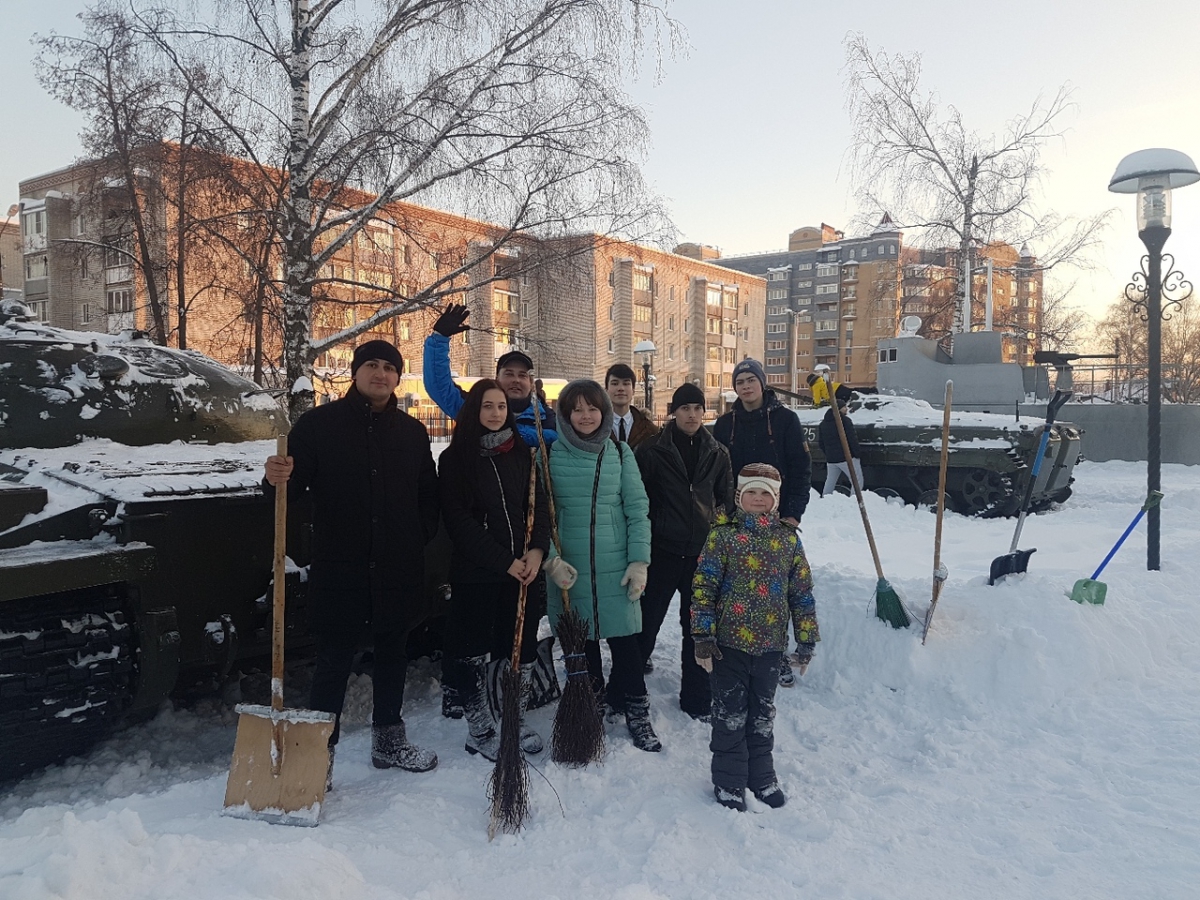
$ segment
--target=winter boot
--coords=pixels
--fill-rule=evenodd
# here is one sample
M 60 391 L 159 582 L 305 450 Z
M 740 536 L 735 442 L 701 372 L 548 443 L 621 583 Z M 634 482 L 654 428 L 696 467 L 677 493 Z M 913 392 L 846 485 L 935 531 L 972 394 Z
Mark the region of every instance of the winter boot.
M 796 682 L 796 678 L 788 657 L 785 653 L 781 659 L 778 677 L 778 683 L 780 687 L 790 688 L 795 686 Z
M 468 674 L 465 663 L 461 660 L 448 656 L 443 656 L 441 663 L 442 702 L 441 713 L 443 717 L 454 719 L 460 719 L 464 716 L 463 708 L 462 683 Z
M 377 768 L 389 768 L 394 767 L 413 772 L 423 772 L 431 770 L 437 766 L 438 759 L 435 753 L 412 744 L 407 740 L 405 723 L 401 721 L 393 725 L 384 726 L 372 725 L 372 763 Z
M 527 724 L 525 717 L 532 694 L 532 682 L 534 663 L 520 665 L 521 686 L 520 703 L 521 719 L 520 742 L 522 751 L 527 754 L 536 754 L 541 752 L 544 747 L 543 740 L 537 732 Z
M 777 781 L 774 781 L 762 789 L 752 789 L 752 793 L 757 799 L 773 809 L 778 809 L 785 805 L 786 801 L 786 796 Z
M 336 750 L 336 745 L 330 745 L 328 749 L 329 751 L 329 760 L 325 785 L 325 790 L 327 794 L 333 790 L 333 773 Z
M 627 694 L 625 706 L 626 722 L 635 746 L 641 750 L 649 752 L 659 752 L 663 748 L 654 731 L 650 720 L 649 703 L 648 695 L 635 696 Z
M 464 660 L 463 663 L 471 668 L 475 687 L 465 699 L 464 713 L 468 726 L 468 735 L 465 748 L 470 755 L 481 755 L 486 759 L 494 762 L 498 754 L 499 738 L 496 727 L 496 720 L 491 710 L 488 695 L 486 656 L 480 656 Z
M 743 789 L 731 790 L 715 784 L 713 793 L 715 798 L 719 804 L 727 808 L 737 811 L 742 812 L 746 811 L 745 793 Z

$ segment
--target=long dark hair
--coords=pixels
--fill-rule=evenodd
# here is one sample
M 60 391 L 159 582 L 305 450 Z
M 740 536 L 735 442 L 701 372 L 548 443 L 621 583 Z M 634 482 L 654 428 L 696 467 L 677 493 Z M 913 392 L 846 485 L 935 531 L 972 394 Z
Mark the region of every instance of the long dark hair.
M 455 418 L 455 425 L 450 444 L 444 452 L 452 456 L 462 472 L 468 475 L 456 486 L 468 507 L 474 509 L 480 506 L 476 475 L 480 455 L 480 442 L 486 431 L 480 420 L 483 399 L 488 390 L 503 390 L 495 379 L 483 378 L 476 382 L 467 393 L 463 404 Z M 511 407 L 508 407 L 504 427 L 511 429 L 519 445 L 511 451 L 529 455 L 516 431 L 515 420 Z

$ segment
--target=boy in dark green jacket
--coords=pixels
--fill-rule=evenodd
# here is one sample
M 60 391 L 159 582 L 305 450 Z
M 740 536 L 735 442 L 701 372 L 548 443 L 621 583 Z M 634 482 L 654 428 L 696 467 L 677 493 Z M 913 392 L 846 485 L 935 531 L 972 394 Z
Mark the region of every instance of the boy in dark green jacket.
M 803 673 L 819 639 L 810 569 L 796 530 L 778 519 L 781 474 L 771 465 L 758 463 L 745 466 L 739 473 L 736 499 L 738 514 L 732 519 L 719 518 L 709 535 L 693 581 L 692 628 L 697 664 L 710 672 L 712 696 L 712 777 L 716 801 L 729 808 L 745 812 L 745 788 L 773 809 L 787 802 L 772 765 L 774 700 L 782 654 L 787 645 L 787 624 L 791 619 Z

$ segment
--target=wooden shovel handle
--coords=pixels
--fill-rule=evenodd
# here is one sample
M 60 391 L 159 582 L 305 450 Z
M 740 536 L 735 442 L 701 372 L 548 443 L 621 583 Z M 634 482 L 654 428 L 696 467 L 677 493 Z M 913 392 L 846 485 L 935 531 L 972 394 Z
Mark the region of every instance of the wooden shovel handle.
M 283 697 L 285 621 L 285 588 L 287 501 L 288 488 L 286 483 L 276 487 L 275 496 L 274 527 L 273 586 L 272 659 L 271 705 L 273 710 L 282 711 L 284 707 Z M 278 435 L 277 440 L 277 455 L 286 458 L 288 441 L 287 435 Z
M 848 473 L 860 512 L 878 578 L 882 580 L 884 576 L 879 556 L 863 498 L 862 489 L 858 479 L 837 401 L 827 375 L 825 380 L 830 396 L 830 404 L 834 414 L 834 419 L 839 438 L 847 464 Z

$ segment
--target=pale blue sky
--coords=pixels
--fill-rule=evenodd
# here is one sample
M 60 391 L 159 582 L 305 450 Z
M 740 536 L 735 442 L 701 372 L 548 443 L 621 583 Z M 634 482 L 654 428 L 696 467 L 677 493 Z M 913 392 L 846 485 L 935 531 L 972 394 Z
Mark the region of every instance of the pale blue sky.
M 690 53 L 667 61 L 659 83 L 648 72 L 632 89 L 649 111 L 652 149 L 644 167 L 649 180 L 668 198 L 681 239 L 711 243 L 732 254 L 783 247 L 792 228 L 823 221 L 843 228 L 855 213 L 844 163 L 850 127 L 844 107 L 842 38 L 852 28 L 888 50 L 923 53 L 925 85 L 962 109 L 968 125 L 993 132 L 1040 93 L 1052 94 L 1064 82 L 1073 86 L 1075 104 L 1065 137 L 1046 149 L 1043 205 L 1065 215 L 1088 215 L 1110 207 L 1117 209 L 1093 273 L 1082 277 L 1073 300 L 1099 312 L 1123 287 L 1143 251 L 1135 233 L 1132 198 L 1108 194 L 1105 187 L 1118 160 L 1128 152 L 1150 146 L 1170 146 L 1200 159 L 1200 82 L 1192 50 L 1200 33 L 1200 4 L 1190 0 L 1160 0 L 1151 7 L 1128 0 L 1012 1 L 1002 4 L 972 4 L 938 0 L 810 4 L 791 0 L 675 0 L 670 9 L 688 30 Z M 7 64 L 0 114 L 7 140 L 0 146 L 0 213 L 16 200 L 18 180 L 70 163 L 78 153 L 78 118 L 46 97 L 32 75 L 29 36 L 35 32 L 74 31 L 82 0 L 0 0 Z M 1175 193 L 1175 233 L 1168 244 L 1184 270 L 1200 281 L 1200 185 Z

